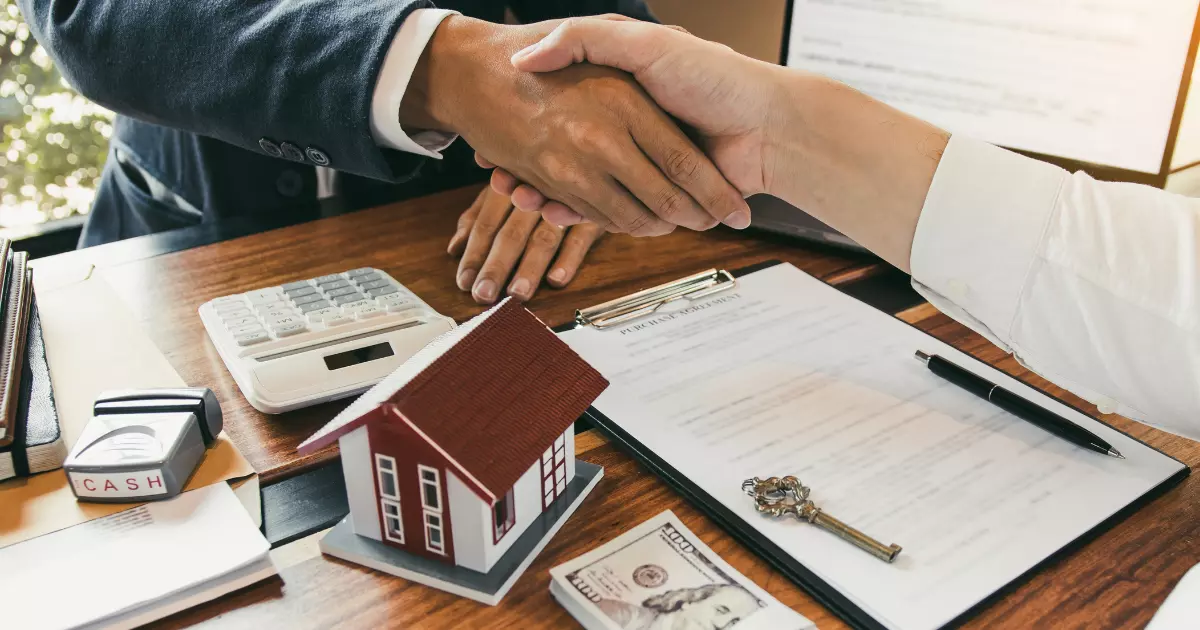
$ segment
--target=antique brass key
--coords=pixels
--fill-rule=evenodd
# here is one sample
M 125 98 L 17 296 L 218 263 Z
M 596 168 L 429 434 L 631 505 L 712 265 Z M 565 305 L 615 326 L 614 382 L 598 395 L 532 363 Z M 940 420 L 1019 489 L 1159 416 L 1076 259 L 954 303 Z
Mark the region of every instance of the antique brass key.
M 774 476 L 764 480 L 757 477 L 743 481 L 742 488 L 745 493 L 754 498 L 757 511 L 777 517 L 790 514 L 801 520 L 815 525 L 864 550 L 883 561 L 890 563 L 901 553 L 901 547 L 895 544 L 885 545 L 837 519 L 826 514 L 809 499 L 810 488 L 803 485 L 794 475 L 780 478 Z

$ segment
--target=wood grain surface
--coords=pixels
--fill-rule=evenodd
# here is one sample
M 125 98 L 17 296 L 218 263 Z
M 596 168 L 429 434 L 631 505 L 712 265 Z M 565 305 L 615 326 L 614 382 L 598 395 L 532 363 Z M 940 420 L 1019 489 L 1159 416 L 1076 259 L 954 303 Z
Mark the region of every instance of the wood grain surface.
M 656 477 L 592 430 L 577 436 L 577 457 L 605 467 L 602 481 L 497 607 L 490 607 L 337 559 L 316 555 L 283 569 L 278 577 L 162 621 L 154 628 L 288 629 L 347 628 L 580 628 L 549 594 L 549 569 L 602 544 L 664 510 L 671 509 L 716 553 L 782 602 L 813 620 L 821 630 L 840 630 L 848 626 L 763 561 L 741 546 Z M 1042 570 L 967 621 L 966 628 L 1124 629 L 1144 627 L 1181 575 L 1200 559 L 1200 485 L 1191 477 L 1096 540 Z M 1200 461 L 1195 443 L 1147 428 L 1134 434 L 1196 466 Z M 1125 421 L 1113 423 L 1126 429 L 1133 424 Z M 956 325 L 934 320 L 934 327 Z M 966 347 L 975 347 L 974 340 L 964 338 Z
M 377 267 L 407 286 L 438 311 L 461 322 L 484 309 L 454 285 L 457 261 L 445 252 L 460 213 L 471 203 L 480 188 L 469 187 L 400 203 L 288 227 L 189 250 L 100 267 L 98 271 L 122 297 L 188 385 L 210 387 L 216 392 L 225 416 L 225 429 L 267 484 L 331 460 L 337 453 L 335 446 L 308 457 L 297 457 L 294 448 L 342 409 L 347 402 L 329 403 L 279 415 L 262 414 L 248 405 L 208 338 L 196 311 L 202 303 L 214 298 L 360 267 Z M 576 280 L 560 291 L 544 286 L 527 306 L 550 326 L 570 321 L 577 307 L 592 305 L 711 267 L 731 269 L 772 258 L 783 259 L 823 279 L 877 265 L 871 258 L 802 248 L 775 238 L 720 229 L 704 233 L 682 230 L 657 240 L 608 235 L 594 247 Z M 40 260 L 37 272 L 88 264 L 90 251 L 80 251 Z
M 329 404 L 278 416 L 261 415 L 246 404 L 210 343 L 195 312 L 200 304 L 215 297 L 361 266 L 384 268 L 442 312 L 461 321 L 482 309 L 453 286 L 456 263 L 444 251 L 457 216 L 473 197 L 476 189 L 465 189 L 149 259 L 105 266 L 101 271 L 130 306 L 188 384 L 213 387 L 226 410 L 226 429 L 268 483 L 337 456 L 331 449 L 306 459 L 295 456 L 294 446 L 332 416 L 343 404 Z M 548 595 L 548 568 L 591 549 L 665 509 L 674 510 L 692 530 L 733 566 L 826 630 L 846 627 L 825 609 L 713 525 L 654 476 L 592 431 L 579 436 L 578 457 L 605 467 L 605 478 L 498 607 L 488 607 L 341 561 L 315 556 L 284 569 L 279 577 L 160 622 L 159 627 L 282 628 L 545 628 L 578 627 Z M 1052 563 L 974 616 L 966 628 L 1142 628 L 1184 572 L 1200 560 L 1200 481 L 1189 478 L 1098 538 Z M 683 231 L 653 241 L 611 236 L 600 242 L 574 284 L 562 291 L 543 289 L 528 306 L 550 326 L 570 320 L 576 306 L 593 304 L 709 267 L 735 268 L 772 258 L 785 260 L 825 280 L 854 278 L 878 268 L 870 259 L 810 249 L 760 235 L 719 230 L 702 234 Z M 904 320 L 1095 415 L 1096 410 L 1027 373 L 1012 358 L 926 304 L 900 314 Z M 1200 465 L 1200 445 L 1114 415 L 1101 419 L 1193 466 Z M 42 261 L 45 266 L 74 265 L 87 258 L 86 250 Z

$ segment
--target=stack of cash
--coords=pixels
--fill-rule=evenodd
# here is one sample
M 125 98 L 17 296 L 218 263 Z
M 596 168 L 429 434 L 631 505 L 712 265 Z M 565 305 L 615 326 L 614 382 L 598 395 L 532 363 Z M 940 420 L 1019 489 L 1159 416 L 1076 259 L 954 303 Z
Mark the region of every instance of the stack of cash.
M 812 622 L 783 605 L 727 564 L 685 527 L 671 511 L 665 511 L 605 545 L 551 570 L 550 590 L 554 598 L 588 630 L 648 630 L 678 628 L 696 628 L 797 630 L 816 629 Z

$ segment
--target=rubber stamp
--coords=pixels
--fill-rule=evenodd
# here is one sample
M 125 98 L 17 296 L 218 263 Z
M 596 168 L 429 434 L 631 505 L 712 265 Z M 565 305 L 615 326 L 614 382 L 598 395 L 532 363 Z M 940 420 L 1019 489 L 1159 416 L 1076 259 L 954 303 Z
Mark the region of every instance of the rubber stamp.
M 206 388 L 181 388 L 114 391 L 102 394 L 94 403 L 93 415 L 63 466 L 77 500 L 96 502 L 137 502 L 172 498 L 181 491 L 222 429 L 222 414 L 214 393 Z

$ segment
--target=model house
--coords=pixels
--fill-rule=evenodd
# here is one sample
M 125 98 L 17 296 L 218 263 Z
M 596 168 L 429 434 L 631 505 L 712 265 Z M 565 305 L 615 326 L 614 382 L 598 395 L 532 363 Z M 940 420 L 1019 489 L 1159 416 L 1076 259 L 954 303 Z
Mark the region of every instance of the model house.
M 432 342 L 299 447 L 306 454 L 338 440 L 350 507 L 347 523 L 355 535 L 404 553 L 388 563 L 408 565 L 406 570 L 392 572 L 413 578 L 414 556 L 487 575 L 535 522 L 541 527 L 528 541 L 545 543 L 565 517 L 556 507 L 576 477 L 573 423 L 607 385 L 607 381 L 520 304 L 508 300 Z

